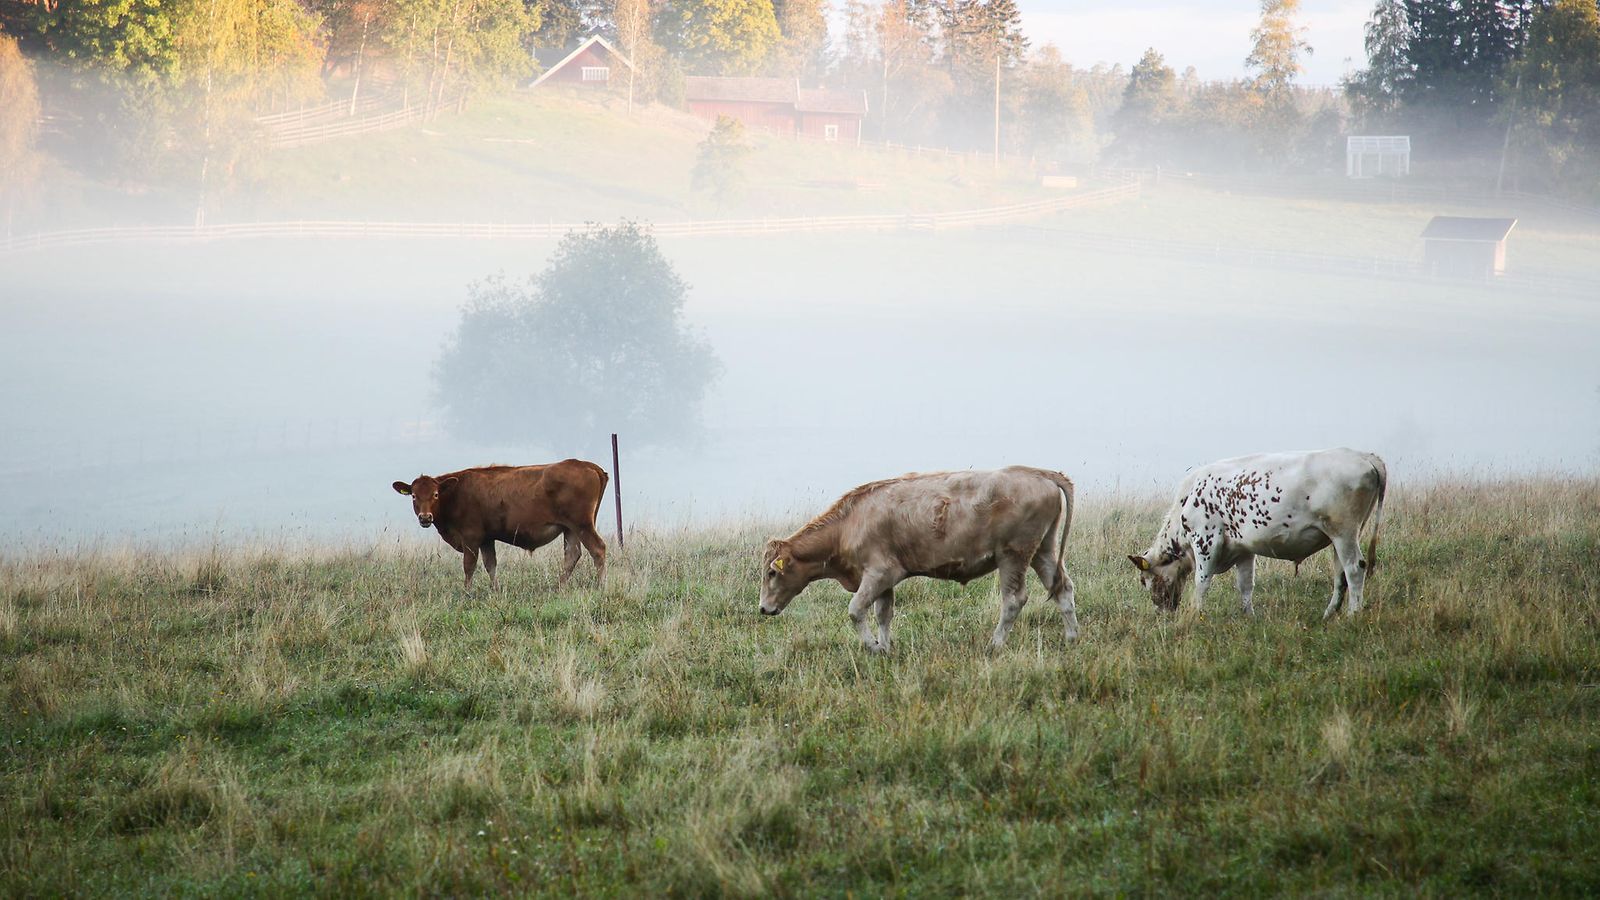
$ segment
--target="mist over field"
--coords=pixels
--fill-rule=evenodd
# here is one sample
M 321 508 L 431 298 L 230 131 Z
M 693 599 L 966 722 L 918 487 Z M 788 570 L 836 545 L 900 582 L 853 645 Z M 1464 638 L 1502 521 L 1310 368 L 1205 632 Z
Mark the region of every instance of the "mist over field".
M 1031 464 L 1063 469 L 1079 481 L 1086 499 L 1165 491 L 1192 464 L 1257 450 L 1349 445 L 1383 452 L 1398 478 L 1594 471 L 1600 449 L 1600 305 L 1584 298 L 1211 265 L 1074 248 L 1072 239 L 995 230 L 962 233 L 663 239 L 663 250 L 692 287 L 686 312 L 725 366 L 703 404 L 703 432 L 686 443 L 636 449 L 622 433 L 624 501 L 631 523 L 659 526 L 756 515 L 798 522 L 856 483 L 902 472 Z M 257 535 L 426 540 L 388 482 L 488 462 L 527 463 L 577 456 L 609 464 L 608 433 L 556 434 L 533 446 L 475 444 L 442 431 L 432 365 L 458 321 L 467 283 L 500 271 L 517 278 L 541 270 L 553 241 L 284 241 L 111 247 L 14 255 L 2 261 L 9 300 L 0 347 L 6 373 L 0 392 L 0 485 L 11 509 L 0 530 L 13 545 L 92 539 L 235 540 Z M 493 393 L 509 417 L 539 384 L 502 384 Z

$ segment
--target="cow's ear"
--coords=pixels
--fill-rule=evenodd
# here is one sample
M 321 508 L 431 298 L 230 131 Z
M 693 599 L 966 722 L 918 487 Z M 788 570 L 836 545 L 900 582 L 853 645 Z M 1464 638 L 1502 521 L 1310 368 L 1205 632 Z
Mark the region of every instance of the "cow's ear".
M 456 476 L 451 476 L 440 479 L 438 484 L 441 491 L 445 488 L 454 486 L 460 479 Z
M 398 493 L 404 495 L 411 495 L 412 493 L 411 487 L 408 483 L 400 481 L 394 481 L 392 487 Z
M 1145 557 L 1138 555 L 1129 555 L 1128 558 L 1133 565 L 1141 571 L 1149 571 L 1151 567 L 1149 562 Z

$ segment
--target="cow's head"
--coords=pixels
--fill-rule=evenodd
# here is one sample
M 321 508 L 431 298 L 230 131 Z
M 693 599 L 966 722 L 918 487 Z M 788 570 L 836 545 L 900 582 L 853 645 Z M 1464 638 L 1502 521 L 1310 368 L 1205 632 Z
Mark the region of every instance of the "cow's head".
M 772 538 L 766 545 L 762 563 L 762 577 L 760 589 L 760 612 L 764 615 L 776 615 L 782 612 L 793 599 L 810 581 L 803 573 L 805 566 L 794 558 L 792 545 L 787 541 Z
M 1151 550 L 1144 555 L 1130 555 L 1128 558 L 1137 571 L 1142 586 L 1149 591 L 1154 605 L 1159 609 L 1170 611 L 1177 609 L 1180 602 L 1184 583 L 1192 566 L 1191 556 L 1184 552 L 1173 554 Z
M 414 511 L 422 528 L 432 527 L 443 496 L 453 487 L 458 480 L 457 476 L 448 476 L 438 479 L 426 475 L 422 475 L 409 484 L 399 481 L 394 482 L 392 487 L 398 493 L 412 497 Z

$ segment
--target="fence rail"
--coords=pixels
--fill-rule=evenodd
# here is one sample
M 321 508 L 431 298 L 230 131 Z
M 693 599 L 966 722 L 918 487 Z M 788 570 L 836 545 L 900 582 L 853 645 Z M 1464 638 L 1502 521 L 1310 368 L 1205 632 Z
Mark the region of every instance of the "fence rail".
M 424 120 L 441 110 L 459 107 L 467 99 L 464 87 L 433 102 L 412 105 L 405 95 L 393 93 L 373 94 L 352 104 L 350 100 L 337 101 L 301 110 L 259 117 L 254 121 L 265 130 L 267 143 L 274 148 L 295 147 L 341 137 L 395 129 Z
M 439 238 L 518 239 L 549 238 L 599 227 L 592 223 L 439 223 L 321 220 L 173 226 L 122 226 L 37 233 L 0 239 L 0 253 L 115 243 L 149 241 L 188 242 L 279 237 L 348 238 Z M 656 235 L 666 237 L 730 236 L 843 231 L 928 231 L 1028 220 L 1072 209 L 1137 198 L 1140 186 L 1132 181 L 1109 187 L 1035 201 L 945 213 L 861 215 L 713 220 L 656 223 L 650 227 Z

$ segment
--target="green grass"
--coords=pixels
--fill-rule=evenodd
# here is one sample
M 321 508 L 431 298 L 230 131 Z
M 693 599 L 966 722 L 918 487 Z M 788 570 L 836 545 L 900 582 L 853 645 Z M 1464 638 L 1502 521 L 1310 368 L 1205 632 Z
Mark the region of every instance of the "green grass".
M 1588 480 L 1439 485 L 1392 495 L 1367 611 L 1352 620 L 1318 621 L 1329 586 L 1325 564 L 1263 566 L 1254 620 L 1242 616 L 1231 588 L 1215 591 L 1204 614 L 1159 615 L 1138 592 L 1121 555 L 1147 540 L 1160 510 L 1146 502 L 1088 507 L 1068 543 L 1085 633 L 1065 647 L 1056 611 L 1032 603 L 998 656 L 982 649 L 996 614 L 992 578 L 965 587 L 921 580 L 902 587 L 894 655 L 866 657 L 846 624 L 840 589 L 815 585 L 778 619 L 756 615 L 755 562 L 764 528 L 639 535 L 616 558 L 607 588 L 554 591 L 554 553 L 506 558 L 501 591 L 462 596 L 456 562 L 441 552 L 251 550 L 34 554 L 0 561 L 0 894 L 88 894 L 803 894 L 1232 893 L 1593 895 L 1600 887 L 1600 730 L 1600 484 Z

